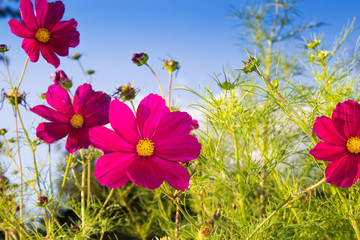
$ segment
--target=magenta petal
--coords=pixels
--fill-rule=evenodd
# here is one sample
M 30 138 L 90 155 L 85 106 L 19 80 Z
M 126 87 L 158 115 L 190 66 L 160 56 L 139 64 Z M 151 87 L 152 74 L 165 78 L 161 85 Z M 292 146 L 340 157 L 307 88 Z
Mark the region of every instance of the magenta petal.
M 156 130 L 163 115 L 170 112 L 163 98 L 159 96 L 154 94 L 150 94 L 141 101 L 138 107 L 136 116 L 140 131 L 143 138 L 151 139 L 154 135 Z
M 163 170 L 152 157 L 137 157 L 133 162 L 127 169 L 127 175 L 130 180 L 134 183 L 142 187 L 149 189 L 155 189 L 157 188 L 164 182 L 165 178 L 165 174 Z
M 109 120 L 111 125 L 115 132 L 126 141 L 133 145 L 137 145 L 140 138 L 139 136 L 138 127 L 133 113 L 127 105 L 121 102 L 117 99 L 115 99 L 110 103 Z
M 334 185 L 339 186 L 342 188 L 346 188 L 350 187 L 357 181 L 360 176 L 359 165 L 359 157 L 353 154 L 347 154 L 342 158 L 336 161 L 330 163 L 327 167 L 325 172 L 326 180 L 329 183 Z
M 45 21 L 48 9 L 47 11 L 47 9 L 48 3 L 47 5 L 47 0 L 35 0 L 35 15 L 38 23 L 38 27 L 41 28 L 43 28 L 45 24 Z
M 40 50 L 42 55 L 47 62 L 52 65 L 56 68 L 60 65 L 60 61 L 59 59 L 54 52 L 54 50 L 49 48 L 47 45 L 41 44 L 40 46 Z
M 38 28 L 38 26 L 35 17 L 34 12 L 33 5 L 30 0 L 21 0 L 19 6 L 21 14 L 21 18 L 27 27 L 29 27 L 35 33 Z
M 73 102 L 74 112 L 77 114 L 82 114 L 83 110 L 83 109 L 91 97 L 94 92 L 90 84 L 83 84 L 78 87 L 75 93 Z
M 105 153 L 114 152 L 130 153 L 131 152 L 137 154 L 136 149 L 136 147 L 132 145 L 125 141 L 113 131 L 105 127 L 99 126 L 93 128 L 89 130 L 89 134 L 91 145 Z
M 25 51 L 29 57 L 31 62 L 37 62 L 39 58 L 40 47 L 40 43 L 37 40 L 25 38 L 22 43 L 22 47 Z
M 90 146 L 89 133 L 88 134 L 89 130 L 88 128 L 82 128 L 76 129 L 72 128 L 69 134 L 65 148 L 69 153 L 73 153 L 82 148 L 87 148 Z
M 46 123 L 40 123 L 37 128 L 36 131 L 36 136 L 40 139 L 47 143 L 51 143 L 58 140 L 63 138 L 69 133 L 71 128 L 70 124 L 62 123 L 56 123 L 48 122 L 50 123 L 44 122 Z
M 349 152 L 345 146 L 339 146 L 331 144 L 324 142 L 319 142 L 315 147 L 314 149 L 310 150 L 310 152 L 309 152 L 314 158 L 318 160 L 329 161 L 336 161 L 343 157 L 345 155 L 349 153 Z
M 159 166 L 162 168 L 165 175 L 165 179 L 174 189 L 182 191 L 188 189 L 190 177 L 188 172 L 185 167 L 178 163 L 168 161 L 160 158 L 154 157 L 153 158 L 153 159 L 157 164 Z
M 11 32 L 16 35 L 23 38 L 29 38 L 34 37 L 34 32 L 25 25 L 18 20 L 16 19 L 11 19 L 8 23 L 11 29 Z
M 47 103 L 52 107 L 64 115 L 70 118 L 74 115 L 74 112 L 70 97 L 69 96 L 68 92 L 63 88 L 62 87 L 55 84 L 52 84 L 48 89 L 46 96 Z
M 343 134 L 348 138 L 356 136 L 360 129 L 360 104 L 352 100 L 348 100 L 343 103 L 338 103 L 335 109 L 332 114 L 332 119 L 334 126 L 338 129 L 343 130 Z
M 134 154 L 128 154 L 116 152 L 117 153 L 112 153 L 106 154 L 98 159 L 95 166 L 95 170 L 94 174 L 96 178 L 103 187 L 105 185 L 111 188 L 119 188 L 125 185 L 129 180 L 127 176 L 126 171 L 129 165 L 133 163 L 137 156 Z
M 60 1 L 55 1 L 57 2 L 52 2 L 48 3 L 47 8 L 47 13 L 45 23 L 45 28 L 50 29 L 58 22 L 60 21 L 63 16 L 65 8 L 64 9 L 64 4 Z
M 94 92 L 92 89 L 90 84 L 84 84 L 79 86 L 75 94 L 74 98 L 74 102 L 73 104 L 75 113 L 82 114 L 85 119 L 85 126 L 90 128 L 95 126 L 102 125 L 109 123 L 109 107 L 111 98 L 108 95 L 101 92 Z
M 76 29 L 77 25 L 77 23 L 75 19 L 71 19 L 67 21 L 62 21 L 55 24 L 52 28 L 50 32 L 51 36 L 54 38 L 59 38 L 64 40 L 68 43 L 70 47 L 76 47 L 79 43 L 79 38 L 80 34 L 79 33 Z
M 313 127 L 313 130 L 318 137 L 324 141 L 335 145 L 344 146 L 346 145 L 346 139 L 338 130 L 334 125 L 332 120 L 325 116 L 321 116 L 323 117 L 317 117 Z
M 44 118 L 50 121 L 57 122 L 61 122 L 69 124 L 70 122 L 70 118 L 57 111 L 54 110 L 46 106 L 42 105 L 38 105 L 33 108 L 30 109 L 31 111 Z
M 49 42 L 48 41 L 47 46 L 57 54 L 60 56 L 68 56 L 69 54 L 69 46 L 68 42 L 63 39 L 57 38 L 51 38 Z
M 153 139 L 155 146 L 155 150 L 154 155 L 158 156 L 162 158 L 174 161 L 181 162 L 187 162 L 191 160 L 195 159 L 200 155 L 201 145 L 195 137 L 190 135 L 189 134 L 192 129 L 191 124 L 192 124 L 192 120 L 191 116 L 184 112 L 178 112 L 165 113 L 160 122 L 157 130 Z

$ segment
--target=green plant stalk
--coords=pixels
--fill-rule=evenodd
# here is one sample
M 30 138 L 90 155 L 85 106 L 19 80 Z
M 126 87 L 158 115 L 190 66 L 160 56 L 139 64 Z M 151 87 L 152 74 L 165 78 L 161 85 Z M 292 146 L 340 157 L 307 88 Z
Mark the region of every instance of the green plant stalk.
M 177 207 L 183 215 L 191 225 L 193 225 L 194 228 L 198 231 L 199 231 L 199 229 L 196 225 L 195 223 L 191 218 L 183 209 L 180 204 L 180 203 L 177 202 L 176 199 L 173 199 L 173 201 Z
M 28 56 L 25 62 L 23 70 L 19 80 L 18 84 L 16 88 L 16 90 L 18 90 L 23 79 L 25 73 L 25 69 L 26 70 L 29 59 L 29 58 Z
M 17 152 L 19 164 L 20 176 L 20 210 L 19 214 L 20 220 L 21 222 L 23 219 L 23 179 L 22 174 L 23 176 L 22 169 L 22 164 L 20 152 L 19 135 L 19 130 L 17 120 L 18 122 L 17 115 L 17 104 L 18 100 L 16 94 L 15 96 L 15 105 L 13 110 L 14 112 L 15 124 L 16 138 Z M 21 235 L 20 238 L 21 240 Z
M 88 83 L 85 70 L 84 69 L 79 59 L 75 60 L 77 61 L 81 70 L 84 80 L 85 83 Z
M 89 207 L 90 203 L 91 186 L 91 161 L 89 157 L 87 167 L 88 172 L 87 173 L 87 207 Z
M 159 80 L 156 74 L 150 66 L 146 63 L 145 64 L 151 71 L 155 77 L 157 81 L 159 88 L 161 92 L 162 97 L 165 99 L 165 95 L 164 94 Z
M 35 148 L 34 148 L 32 143 L 30 139 L 27 131 L 23 123 L 20 112 L 19 108 L 17 106 L 19 105 L 16 105 L 17 112 L 20 123 L 22 127 L 24 133 L 28 142 L 30 149 L 31 150 L 34 163 L 34 167 L 36 179 L 39 189 L 39 193 L 41 196 L 41 189 L 39 177 L 39 174 L 37 166 L 35 152 Z
M 80 153 L 82 166 L 82 172 L 81 189 L 81 211 L 82 229 L 86 228 L 85 227 L 85 193 L 86 185 L 85 187 L 86 177 L 86 164 L 84 159 L 84 155 L 83 154 L 82 149 L 80 149 Z
M 9 81 L 10 87 L 12 91 L 14 90 L 11 79 L 10 74 L 10 73 L 6 57 L 5 56 L 5 52 L 1 53 L 3 54 L 3 57 L 4 61 L 7 71 Z
M 56 204 L 55 210 L 56 209 L 57 209 L 59 205 L 61 198 L 62 194 L 63 194 L 66 181 L 66 180 L 70 166 L 72 159 L 73 155 L 71 154 L 70 153 L 66 168 L 64 175 L 64 176 L 61 187 L 60 192 L 57 203 Z
M 172 79 L 172 71 L 169 71 L 169 83 L 168 98 L 168 107 L 171 108 L 171 95 Z
M 44 213 L 45 223 L 46 231 L 47 235 L 46 235 L 47 237 L 52 235 L 50 233 L 51 229 L 49 224 L 49 220 L 46 209 L 46 206 L 44 206 L 43 209 L 44 209 Z
M 352 226 L 353 227 L 356 234 L 358 240 L 360 240 L 360 233 L 356 219 L 354 217 L 353 212 L 352 214 L 349 210 L 347 201 L 346 201 L 338 187 L 335 187 L 336 191 L 338 194 L 342 202 L 345 207 L 347 213 L 349 217 L 350 222 Z
M 258 231 L 259 231 L 262 226 L 272 217 L 278 212 L 282 209 L 286 207 L 291 203 L 295 201 L 300 198 L 303 194 L 308 192 L 316 188 L 327 181 L 326 180 L 325 178 L 308 188 L 300 192 L 295 192 L 290 195 L 283 203 L 279 205 L 279 207 L 274 210 L 265 220 L 258 225 L 255 229 L 246 239 L 247 240 L 248 240 Z

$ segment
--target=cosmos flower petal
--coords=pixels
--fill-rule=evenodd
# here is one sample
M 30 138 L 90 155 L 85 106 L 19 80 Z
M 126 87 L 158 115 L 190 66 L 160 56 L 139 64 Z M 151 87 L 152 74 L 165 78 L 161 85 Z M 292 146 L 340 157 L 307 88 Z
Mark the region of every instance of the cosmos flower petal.
M 75 19 L 71 19 L 67 21 L 61 21 L 55 24 L 53 28 L 52 28 L 50 32 L 51 36 L 55 38 L 59 38 L 67 41 L 70 47 L 76 47 L 79 43 L 79 37 L 80 35 L 78 31 L 76 31 L 77 23 Z
M 30 38 L 34 37 L 34 32 L 25 25 L 18 20 L 16 19 L 11 19 L 8 23 L 10 27 L 12 33 L 20 37 L 24 38 Z M 31 39 L 27 39 L 29 40 Z
M 111 188 L 118 188 L 124 186 L 129 180 L 126 171 L 129 165 L 130 165 L 134 162 L 136 158 L 136 154 L 122 153 L 117 152 L 113 153 L 106 154 L 98 159 L 95 165 L 95 170 L 94 174 L 96 178 L 102 186 L 107 186 Z
M 76 129 L 72 128 L 69 134 L 66 144 L 65 148 L 69 153 L 73 153 L 82 148 L 87 148 L 90 146 L 89 133 L 88 134 L 89 130 L 88 128 L 82 128 Z
M 39 58 L 40 50 L 40 43 L 37 41 L 33 39 L 31 39 L 25 38 L 22 43 L 22 47 L 25 51 L 29 57 L 31 62 L 37 62 Z
M 154 94 L 150 94 L 141 101 L 138 107 L 136 116 L 138 124 L 142 138 L 147 138 L 149 139 L 153 137 L 159 124 L 159 123 L 163 116 L 163 114 L 167 114 L 170 112 L 168 108 L 165 103 L 165 100 L 159 96 Z
M 345 136 L 340 133 L 338 129 L 334 126 L 333 121 L 329 118 L 325 116 L 321 116 L 323 117 L 317 117 L 313 127 L 313 130 L 318 137 L 324 141 L 335 145 L 344 146 L 346 145 L 346 140 Z
M 109 120 L 112 127 L 119 136 L 130 143 L 135 146 L 138 142 L 140 137 L 139 136 L 138 127 L 133 113 L 129 107 L 125 104 L 121 102 L 117 99 L 114 99 L 110 104 Z
M 63 115 L 63 114 L 48 107 L 43 105 L 39 105 L 32 108 L 30 109 L 31 111 L 44 118 L 47 120 L 55 122 L 61 122 L 69 124 L 70 120 L 71 119 L 67 116 Z
M 47 44 L 47 46 L 57 54 L 57 55 L 62 56 L 68 56 L 69 54 L 69 46 L 68 42 L 63 39 L 57 38 L 51 38 Z
M 155 189 L 157 188 L 164 182 L 165 178 L 165 174 L 163 170 L 152 157 L 138 157 L 133 161 L 131 165 L 127 167 L 127 175 L 130 180 L 134 183 L 142 187 L 149 189 Z
M 45 24 L 45 21 L 48 9 L 46 8 L 48 7 L 47 0 L 35 0 L 35 15 L 37 20 L 38 26 L 39 28 L 43 28 Z
M 349 100 L 342 103 L 338 103 L 335 109 L 332 114 L 332 120 L 335 127 L 342 130 L 344 135 L 348 138 L 356 136 L 360 129 L 360 104 L 352 100 Z
M 19 6 L 19 7 L 21 14 L 21 18 L 26 26 L 30 28 L 32 31 L 36 32 L 36 31 L 38 28 L 38 26 L 35 18 L 33 5 L 31 1 L 29 0 L 21 0 Z
M 331 162 L 327 167 L 325 171 L 326 181 L 331 184 L 338 186 L 342 188 L 347 188 L 352 186 L 359 178 L 360 177 L 359 164 L 358 156 L 357 156 L 353 154 L 348 154 L 346 155 L 345 155 L 340 159 L 336 161 Z
M 335 161 L 339 159 L 345 155 L 349 153 L 349 152 L 345 146 L 339 146 L 324 142 L 318 142 L 314 149 L 310 150 L 310 154 L 316 159 L 318 160 L 329 161 Z
M 185 167 L 184 168 L 181 164 L 169 161 L 156 157 L 152 157 L 152 158 L 156 164 L 162 168 L 165 175 L 165 179 L 174 189 L 182 191 L 188 189 L 190 177 L 188 172 Z
M 60 64 L 60 60 L 59 59 L 54 52 L 54 50 L 48 47 L 50 46 L 42 44 L 40 46 L 40 50 L 42 55 L 47 62 L 52 65 L 56 68 L 58 68 Z
M 45 23 L 45 28 L 50 29 L 58 22 L 60 21 L 64 14 L 64 10 L 65 10 L 64 4 L 60 1 L 56 1 L 54 2 L 48 3 L 47 8 L 47 13 Z
M 99 126 L 92 128 L 89 130 L 89 134 L 91 145 L 100 150 L 104 153 L 114 152 L 129 153 L 129 152 L 136 153 L 136 149 L 135 147 L 124 140 L 113 131 L 105 127 Z
M 37 128 L 36 131 L 36 136 L 40 139 L 47 143 L 51 143 L 60 139 L 64 138 L 69 132 L 71 128 L 71 125 L 67 123 L 55 123 L 49 122 L 51 123 L 44 122 L 46 123 L 40 123 Z
M 64 115 L 69 117 L 69 118 L 74 115 L 74 112 L 70 97 L 68 93 L 65 89 L 60 86 L 56 84 L 52 84 L 48 89 L 46 96 L 47 103 L 52 107 Z

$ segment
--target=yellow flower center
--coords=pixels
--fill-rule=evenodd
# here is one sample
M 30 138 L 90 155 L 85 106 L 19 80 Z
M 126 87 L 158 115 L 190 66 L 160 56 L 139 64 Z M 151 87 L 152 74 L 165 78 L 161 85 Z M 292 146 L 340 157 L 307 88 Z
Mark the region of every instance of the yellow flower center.
M 71 121 L 70 121 L 72 126 L 76 128 L 80 128 L 82 127 L 84 123 L 84 119 L 82 115 L 80 114 L 76 114 L 72 116 Z
M 36 38 L 39 42 L 43 43 L 47 43 L 50 39 L 50 35 L 47 29 L 43 28 L 39 28 L 41 29 L 38 29 L 35 35 Z
M 352 153 L 360 153 L 360 139 L 357 137 L 352 137 L 348 139 L 347 142 L 346 146 L 348 150 Z
M 138 145 L 137 143 L 136 149 L 139 155 L 142 156 L 149 156 L 153 155 L 154 149 L 154 143 L 152 141 L 145 138 L 146 139 L 140 140 L 139 139 Z

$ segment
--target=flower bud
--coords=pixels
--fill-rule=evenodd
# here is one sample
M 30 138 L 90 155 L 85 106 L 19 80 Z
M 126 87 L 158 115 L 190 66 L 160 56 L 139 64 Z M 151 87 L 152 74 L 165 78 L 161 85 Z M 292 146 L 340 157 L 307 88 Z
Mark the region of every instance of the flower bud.
M 4 129 L 0 129 L 0 135 L 5 135 L 7 133 L 7 129 L 3 128 Z
M 17 104 L 21 104 L 22 102 L 25 98 L 25 94 L 24 92 L 20 94 L 17 90 L 16 88 L 10 93 L 9 94 L 4 91 L 4 96 L 8 101 L 11 105 L 15 106 L 16 104 L 16 102 L 15 95 L 17 99 Z
M 207 239 L 210 235 L 212 231 L 212 229 L 206 226 L 202 226 L 198 234 L 200 239 Z
M 213 220 L 211 219 L 207 219 L 207 223 L 213 228 L 214 228 L 214 224 L 215 224 Z
M 81 56 L 82 55 L 77 53 L 73 55 L 72 58 L 74 60 L 78 60 Z
M 308 49 L 313 49 L 319 45 L 320 44 L 320 40 L 315 40 L 310 42 L 306 45 L 304 46 Z
M 134 85 L 133 85 L 129 83 L 127 85 L 121 86 L 118 89 L 117 87 L 117 92 L 114 93 L 117 94 L 118 94 L 120 98 L 124 101 L 128 101 L 133 100 L 136 96 L 137 92 Z
M 91 75 L 95 73 L 95 70 L 89 70 L 85 73 L 88 75 Z
M 197 120 L 196 119 L 192 119 L 191 127 L 195 130 L 199 128 L 199 125 Z
M 219 220 L 221 216 L 221 205 L 219 204 L 218 203 L 216 213 L 214 214 L 214 218 L 215 220 Z
M 2 44 L 0 44 L 0 52 L 3 53 L 9 50 L 7 46 L 8 45 Z
M 80 230 L 80 227 L 78 226 L 72 226 L 71 229 L 72 232 L 76 232 Z
M 171 59 L 169 59 L 166 61 L 163 60 L 163 66 L 165 70 L 171 73 L 172 72 L 178 69 L 179 69 L 179 62 L 175 61 L 174 60 L 170 58 Z
M 135 53 L 134 55 L 133 53 L 132 59 L 133 63 L 134 63 L 138 66 L 140 66 L 147 63 L 147 61 L 149 58 L 147 54 L 145 53 Z
M 248 74 L 256 70 L 257 68 L 260 64 L 257 58 L 255 57 L 250 57 L 247 61 L 243 61 L 243 65 L 241 70 L 246 74 Z
M 50 77 L 53 81 L 54 83 L 59 85 L 65 89 L 68 90 L 72 87 L 72 82 L 67 76 L 63 70 L 58 70 L 60 71 L 56 71 L 54 75 L 53 73 Z
M 236 209 L 237 208 L 235 203 L 234 202 L 231 204 L 231 208 L 233 209 L 234 212 Z
M 39 98 L 43 100 L 46 100 L 46 93 L 40 93 L 42 94 L 38 95 Z
M 38 198 L 36 202 L 38 206 L 41 206 L 45 204 L 46 202 L 47 204 L 48 198 L 46 196 L 42 196 Z

